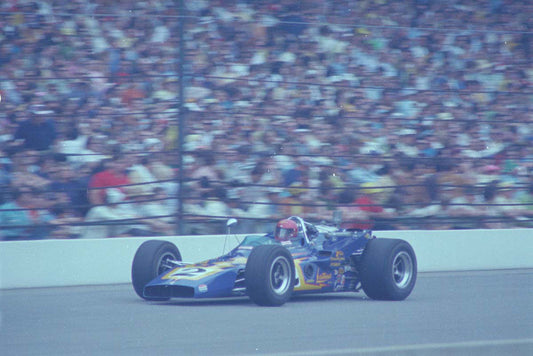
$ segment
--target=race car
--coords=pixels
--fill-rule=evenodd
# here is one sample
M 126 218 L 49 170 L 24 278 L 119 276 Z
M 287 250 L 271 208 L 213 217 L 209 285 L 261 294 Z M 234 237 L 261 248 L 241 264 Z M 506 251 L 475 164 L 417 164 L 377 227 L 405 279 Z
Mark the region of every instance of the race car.
M 247 296 L 255 303 L 262 306 L 281 306 L 294 295 L 306 293 L 355 292 L 363 291 L 370 298 L 380 300 L 403 300 L 409 296 L 415 286 L 417 275 L 417 262 L 414 250 L 408 242 L 398 239 L 376 238 L 370 230 L 347 230 L 327 225 L 312 224 L 299 217 L 294 216 L 280 221 L 273 232 L 246 236 L 238 246 L 220 257 L 197 263 L 183 263 L 179 249 L 172 242 L 156 240 L 145 241 L 138 249 L 132 263 L 132 282 L 135 292 L 143 299 L 153 301 L 163 301 L 173 298 L 213 298 Z M 236 221 L 232 218 L 229 225 Z

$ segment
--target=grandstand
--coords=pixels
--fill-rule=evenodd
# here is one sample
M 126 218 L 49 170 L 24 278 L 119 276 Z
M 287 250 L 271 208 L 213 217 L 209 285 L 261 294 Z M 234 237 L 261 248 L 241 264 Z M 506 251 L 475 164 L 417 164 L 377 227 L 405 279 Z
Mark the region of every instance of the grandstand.
M 394 1 L 352 1 L 284 0 L 275 4 L 265 1 L 110 1 L 14 0 L 0 3 L 0 180 L 3 194 L 0 209 L 0 240 L 94 237 L 97 228 L 101 237 L 224 233 L 223 222 L 229 217 L 240 218 L 239 232 L 265 231 L 286 214 L 299 214 L 311 221 L 333 221 L 339 215 L 347 226 L 387 230 L 533 227 L 533 104 L 531 53 L 533 12 L 530 3 L 521 1 Z

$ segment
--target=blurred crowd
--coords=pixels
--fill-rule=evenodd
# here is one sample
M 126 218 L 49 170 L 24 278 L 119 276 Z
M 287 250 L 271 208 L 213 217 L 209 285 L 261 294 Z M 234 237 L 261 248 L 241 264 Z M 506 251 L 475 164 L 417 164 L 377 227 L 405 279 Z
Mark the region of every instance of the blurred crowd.
M 3 195 L 0 217 L 2 239 L 132 236 L 175 233 L 180 226 L 185 233 L 220 233 L 218 222 L 228 217 L 243 218 L 242 230 L 272 228 L 271 222 L 288 215 L 300 215 L 310 220 L 340 222 L 351 228 L 401 229 L 414 228 L 485 228 L 533 226 L 533 142 L 531 42 L 533 19 L 532 5 L 522 1 L 352 1 L 285 0 L 274 3 L 265 1 L 183 1 L 157 1 L 13 0 L 0 3 L 0 179 Z M 180 104 L 180 83 L 184 88 L 184 102 Z M 185 219 L 175 221 L 180 206 Z M 185 151 L 178 151 L 182 137 Z M 180 20 L 185 21 L 180 37 Z

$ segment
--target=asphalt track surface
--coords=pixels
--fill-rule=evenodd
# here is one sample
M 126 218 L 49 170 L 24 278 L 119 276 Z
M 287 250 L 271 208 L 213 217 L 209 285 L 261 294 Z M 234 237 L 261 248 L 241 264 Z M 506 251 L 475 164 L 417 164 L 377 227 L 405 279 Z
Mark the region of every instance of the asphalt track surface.
M 136 296 L 130 285 L 96 286 L 5 290 L 0 292 L 1 319 L 0 338 L 0 355 L 295 355 L 533 355 L 533 270 L 437 273 L 420 274 L 414 291 L 407 300 L 400 302 L 369 301 L 362 293 L 321 294 L 296 297 L 282 307 L 259 307 L 246 298 L 199 300 L 173 300 L 162 303 L 145 302 Z

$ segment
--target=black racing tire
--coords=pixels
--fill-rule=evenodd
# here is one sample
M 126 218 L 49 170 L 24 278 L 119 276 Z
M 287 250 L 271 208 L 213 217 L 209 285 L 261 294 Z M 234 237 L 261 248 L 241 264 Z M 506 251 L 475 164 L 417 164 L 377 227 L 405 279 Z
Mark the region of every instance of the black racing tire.
M 262 245 L 254 248 L 248 258 L 245 269 L 245 280 L 247 293 L 253 302 L 261 306 L 281 306 L 290 299 L 293 291 L 295 280 L 295 269 L 294 262 L 290 253 L 287 249 L 279 245 Z
M 379 238 L 368 241 L 362 257 L 360 273 L 362 287 L 366 295 L 372 299 L 379 300 L 390 300 L 397 301 L 406 299 L 411 293 L 415 285 L 417 276 L 417 262 L 415 252 L 409 243 L 403 240 L 397 239 L 382 239 Z
M 157 240 L 149 240 L 142 243 L 137 250 L 132 263 L 131 277 L 134 290 L 142 299 L 159 301 L 168 300 L 168 298 L 145 297 L 143 292 L 146 285 L 155 278 L 165 272 L 175 267 L 167 262 L 170 260 L 181 261 L 181 255 L 179 250 L 172 242 Z

